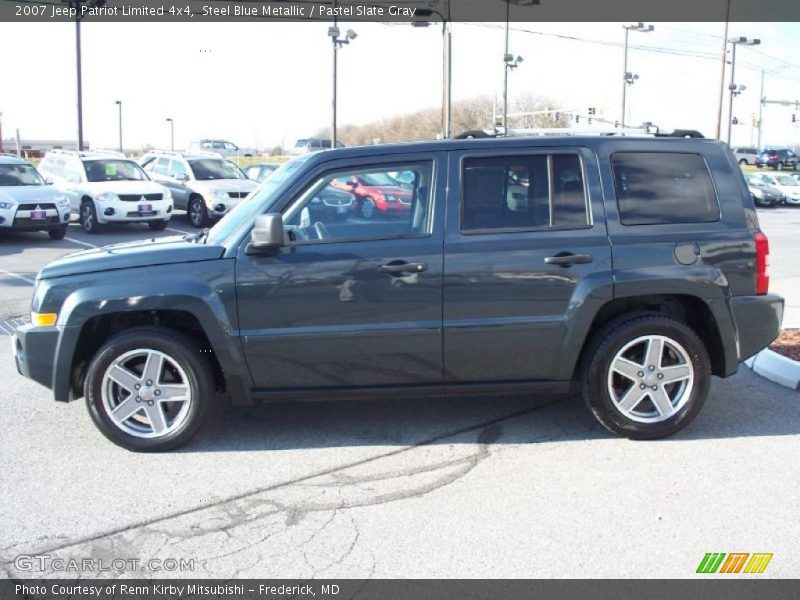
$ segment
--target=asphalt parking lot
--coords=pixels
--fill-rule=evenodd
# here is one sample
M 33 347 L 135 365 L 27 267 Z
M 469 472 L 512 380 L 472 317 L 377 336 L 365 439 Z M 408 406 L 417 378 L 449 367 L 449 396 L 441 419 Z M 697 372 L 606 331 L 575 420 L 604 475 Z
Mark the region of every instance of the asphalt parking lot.
M 176 572 L 128 571 L 121 574 L 144 576 L 293 578 L 434 577 L 691 577 L 706 552 L 769 552 L 775 555 L 762 577 L 796 577 L 800 563 L 800 486 L 800 404 L 798 394 L 757 377 L 744 367 L 730 380 L 714 380 L 708 403 L 693 425 L 671 439 L 637 443 L 613 437 L 600 427 L 578 399 L 490 399 L 280 404 L 215 413 L 196 440 L 179 451 L 157 455 L 132 454 L 108 443 L 90 422 L 82 402 L 56 406 L 45 389 L 15 373 L 9 344 L 0 344 L 0 458 L 1 575 L 8 577 L 62 576 L 52 569 L 28 571 L 15 557 L 36 553 L 61 558 L 194 559 L 194 566 Z M 0 238 L 0 305 L 5 317 L 26 313 L 31 280 L 40 266 L 63 253 L 114 241 L 169 235 L 192 230 L 181 216 L 163 233 L 136 226 L 116 229 L 99 236 L 85 236 L 74 225 L 62 243 L 33 234 Z M 772 245 L 771 270 L 774 289 L 790 291 L 800 272 L 796 256 L 800 210 L 784 208 L 758 212 Z

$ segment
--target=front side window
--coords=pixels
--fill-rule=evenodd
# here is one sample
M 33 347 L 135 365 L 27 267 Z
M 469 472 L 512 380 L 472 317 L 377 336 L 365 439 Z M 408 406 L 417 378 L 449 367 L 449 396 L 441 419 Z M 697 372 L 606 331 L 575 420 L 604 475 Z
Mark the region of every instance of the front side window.
M 466 232 L 501 230 L 559 229 L 583 228 L 591 225 L 580 158 L 574 154 L 538 154 L 534 155 L 470 158 L 464 160 L 462 174 L 462 230 Z
M 177 159 L 173 159 L 170 164 L 169 170 L 168 172 L 169 176 L 178 179 L 184 178 L 187 174 L 186 168 L 182 161 Z
M 625 152 L 612 155 L 611 161 L 621 222 L 625 225 L 642 225 L 709 222 L 718 220 L 720 216 L 719 206 L 716 195 L 706 164 L 699 154 Z
M 157 160 L 152 170 L 156 174 L 163 175 L 167 175 L 169 168 L 170 159 L 163 157 Z
M 101 159 L 97 160 L 88 160 L 84 161 L 88 182 L 117 181 L 130 180 L 137 181 L 148 180 L 147 176 L 138 164 L 130 160 L 114 159 Z
M 355 241 L 377 239 L 387 239 L 425 235 L 429 233 L 432 191 L 433 164 L 425 162 L 361 170 L 351 170 L 334 172 L 318 179 L 294 202 L 284 211 L 283 220 L 290 239 L 296 242 L 331 241 Z M 387 173 L 405 170 L 413 175 L 413 181 L 408 185 L 402 186 Z

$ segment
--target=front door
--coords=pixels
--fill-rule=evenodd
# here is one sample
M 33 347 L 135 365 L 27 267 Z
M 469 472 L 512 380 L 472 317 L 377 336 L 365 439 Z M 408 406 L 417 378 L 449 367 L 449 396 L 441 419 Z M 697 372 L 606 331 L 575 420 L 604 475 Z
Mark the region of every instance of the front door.
M 245 356 L 257 389 L 339 388 L 442 383 L 442 311 L 443 227 L 440 202 L 444 199 L 445 179 L 438 176 L 444 159 L 435 153 L 423 159 L 398 157 L 365 165 L 351 161 L 332 161 L 314 171 L 298 191 L 273 210 L 282 212 L 288 239 L 287 246 L 270 256 L 248 256 L 243 248 L 238 255 L 236 271 L 239 325 Z M 359 175 L 391 178 L 399 173 L 410 183 L 399 184 L 409 191 L 406 207 L 387 214 L 376 213 L 368 220 L 361 215 L 354 195 L 329 185 L 334 179 Z M 386 203 L 400 202 L 400 198 L 384 197 Z
M 445 381 L 452 382 L 557 380 L 571 377 L 563 361 L 570 330 L 586 297 L 599 304 L 613 296 L 611 253 L 606 231 L 596 160 L 588 150 L 579 148 L 521 149 L 518 145 L 505 151 L 451 153 L 446 241 L 445 245 L 444 322 Z

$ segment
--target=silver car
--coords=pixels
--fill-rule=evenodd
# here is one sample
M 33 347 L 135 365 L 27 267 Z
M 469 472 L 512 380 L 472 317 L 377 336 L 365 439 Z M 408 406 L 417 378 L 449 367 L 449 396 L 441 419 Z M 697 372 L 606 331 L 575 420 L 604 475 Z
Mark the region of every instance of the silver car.
M 14 155 L 0 154 L 0 232 L 9 231 L 46 231 L 52 240 L 64 239 L 70 219 L 70 202 L 66 194 L 47 184 L 34 167 L 24 160 Z
M 176 208 L 185 209 L 193 226 L 199 228 L 209 225 L 211 221 L 221 218 L 257 187 L 258 183 L 248 178 L 234 163 L 215 153 L 182 153 L 166 151 L 154 151 L 144 155 L 139 163 L 151 178 L 169 189 Z
M 189 145 L 188 152 L 195 153 L 212 152 L 217 153 L 225 157 L 250 157 L 259 156 L 260 154 L 256 149 L 243 147 L 238 146 L 226 140 L 216 139 L 204 139 L 193 142 Z

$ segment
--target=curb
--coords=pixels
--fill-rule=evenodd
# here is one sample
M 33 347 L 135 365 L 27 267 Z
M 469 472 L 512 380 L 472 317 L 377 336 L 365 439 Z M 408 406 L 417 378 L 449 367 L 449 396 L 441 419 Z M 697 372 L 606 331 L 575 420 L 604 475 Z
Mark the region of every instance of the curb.
M 778 384 L 793 390 L 800 391 L 800 362 L 794 361 L 767 348 L 745 361 L 745 364 L 758 374 L 765 378 Z

